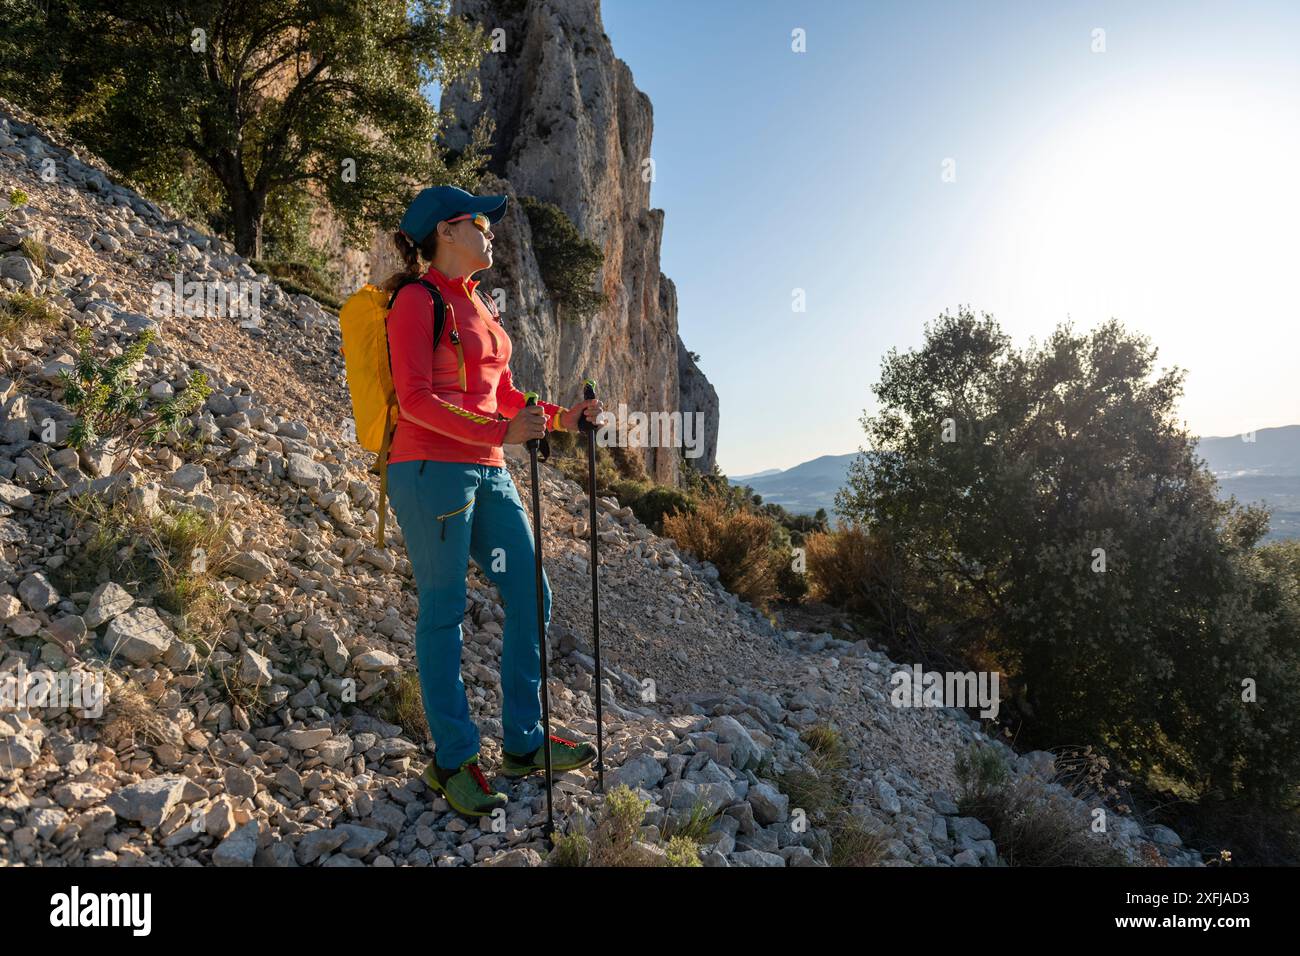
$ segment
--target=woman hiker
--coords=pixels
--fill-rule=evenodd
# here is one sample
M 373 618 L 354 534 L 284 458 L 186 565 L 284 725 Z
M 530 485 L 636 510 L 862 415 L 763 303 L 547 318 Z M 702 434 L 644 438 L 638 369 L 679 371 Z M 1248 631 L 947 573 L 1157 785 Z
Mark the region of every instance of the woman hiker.
M 581 415 L 594 422 L 603 407 L 597 399 L 581 401 L 569 408 L 545 402 L 526 408 L 526 395 L 513 385 L 510 372 L 511 340 L 477 289 L 473 274 L 492 265 L 492 226 L 505 214 L 507 196 L 476 196 L 450 185 L 424 189 L 408 207 L 393 238 L 406 267 L 384 283 L 388 291 L 419 277 L 439 288 L 447 309 L 439 343 L 433 342 L 434 316 L 431 293 L 417 281 L 402 287 L 386 319 L 390 358 L 399 414 L 389 454 L 388 492 L 407 547 L 418 589 L 419 609 L 415 638 L 420 686 L 436 753 L 423 778 L 460 813 L 479 817 L 507 804 L 508 797 L 491 789 L 479 764 L 480 736 L 469 713 L 461 669 L 462 628 L 469 556 L 497 587 L 506 610 L 501 665 L 503 748 L 502 776 L 517 778 L 544 769 L 542 745 L 549 743 L 553 771 L 583 767 L 597 757 L 592 743 L 542 737 L 534 541 L 528 518 L 503 457 L 502 446 L 543 437 L 547 430 L 575 430 Z M 543 576 L 544 617 L 549 626 L 552 590 Z

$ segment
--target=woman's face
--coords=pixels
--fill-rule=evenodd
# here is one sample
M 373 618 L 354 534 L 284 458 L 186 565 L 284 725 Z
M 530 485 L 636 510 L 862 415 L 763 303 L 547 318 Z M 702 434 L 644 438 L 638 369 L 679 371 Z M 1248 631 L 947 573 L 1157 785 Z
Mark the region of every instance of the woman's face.
M 450 224 L 453 241 L 457 249 L 463 255 L 464 275 L 480 270 L 490 268 L 492 264 L 492 232 L 484 217 L 483 222 L 488 232 L 483 232 L 473 219 L 466 219 Z

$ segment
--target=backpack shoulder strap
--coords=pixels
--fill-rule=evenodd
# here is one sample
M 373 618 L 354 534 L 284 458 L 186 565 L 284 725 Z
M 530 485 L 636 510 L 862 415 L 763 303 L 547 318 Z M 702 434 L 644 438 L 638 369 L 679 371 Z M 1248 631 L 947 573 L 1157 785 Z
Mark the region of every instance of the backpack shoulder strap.
M 437 287 L 433 284 L 421 278 L 404 280 L 393 293 L 389 301 L 389 308 L 390 312 L 395 303 L 397 296 L 406 285 L 417 284 L 425 288 L 431 297 L 434 310 L 434 325 L 433 348 L 436 349 L 441 339 L 443 330 L 445 326 L 445 303 Z
M 433 302 L 434 312 L 433 351 L 437 348 L 441 340 L 446 318 L 446 309 L 444 301 L 439 291 L 435 285 L 420 278 L 419 282 L 429 293 Z

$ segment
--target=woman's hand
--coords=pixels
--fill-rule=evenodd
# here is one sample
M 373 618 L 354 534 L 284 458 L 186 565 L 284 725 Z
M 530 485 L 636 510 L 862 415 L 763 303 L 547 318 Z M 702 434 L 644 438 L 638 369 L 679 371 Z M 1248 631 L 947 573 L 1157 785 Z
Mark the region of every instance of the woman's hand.
M 503 444 L 522 444 L 527 441 L 536 438 L 541 439 L 546 434 L 546 412 L 541 406 L 527 406 L 519 411 L 509 424 L 503 440 Z
M 598 399 L 588 399 L 577 403 L 560 415 L 560 423 L 564 430 L 569 431 L 577 430 L 580 417 L 585 417 L 589 421 L 596 425 L 598 416 L 603 412 L 603 406 Z

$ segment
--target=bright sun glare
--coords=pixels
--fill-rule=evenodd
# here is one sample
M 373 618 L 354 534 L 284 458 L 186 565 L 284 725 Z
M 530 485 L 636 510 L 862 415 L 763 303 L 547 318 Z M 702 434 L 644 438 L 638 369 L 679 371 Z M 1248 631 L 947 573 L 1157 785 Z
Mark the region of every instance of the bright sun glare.
M 1203 434 L 1224 434 L 1300 421 L 1300 389 L 1288 389 L 1300 344 L 1300 313 L 1295 300 L 1300 186 L 1293 162 L 1300 153 L 1300 135 L 1288 104 L 1219 89 L 1184 87 L 1108 103 L 1081 115 L 1062 114 L 1055 129 L 1039 129 L 1031 148 L 1008 169 L 977 220 L 989 224 L 973 285 L 1001 308 L 1005 325 L 1019 337 L 1071 316 L 1078 327 L 1088 328 L 1113 315 L 1154 338 L 1163 365 L 1178 364 L 1190 370 L 1183 412 L 1193 429 Z M 1224 389 L 1232 389 L 1251 417 L 1245 420 L 1225 407 Z

